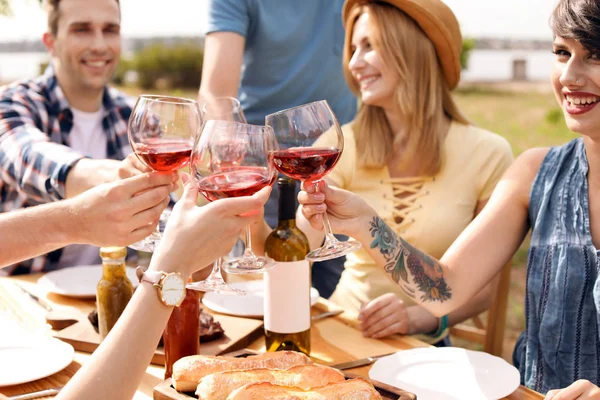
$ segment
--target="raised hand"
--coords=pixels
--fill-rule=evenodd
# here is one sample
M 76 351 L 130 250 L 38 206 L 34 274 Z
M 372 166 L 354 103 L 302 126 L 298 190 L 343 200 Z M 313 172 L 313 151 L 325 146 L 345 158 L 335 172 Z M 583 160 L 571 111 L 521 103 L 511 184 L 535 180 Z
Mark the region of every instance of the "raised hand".
M 319 192 L 316 191 L 313 183 L 308 181 L 302 183 L 302 190 L 298 196 L 302 214 L 310 223 L 313 228 L 317 230 L 323 230 L 323 218 L 322 213 L 326 211 L 328 215 L 331 226 L 334 233 L 345 234 L 356 238 L 355 233 L 367 226 L 369 221 L 376 214 L 372 208 L 367 203 L 354 193 L 328 185 L 323 181 L 319 181 Z
M 73 198 L 68 201 L 74 217 L 79 219 L 79 243 L 87 243 L 99 246 L 117 245 L 124 246 L 142 239 L 148 235 L 154 228 L 162 211 L 169 203 L 169 193 L 174 189 L 177 179 L 176 174 L 146 173 L 130 178 L 97 186 Z
M 157 259 L 156 266 L 167 265 L 178 266 L 178 271 L 188 276 L 228 253 L 235 243 L 245 227 L 261 219 L 263 206 L 270 194 L 270 187 L 266 187 L 251 196 L 223 199 L 201 207 L 197 206 L 198 191 L 189 179 L 188 174 L 181 174 L 185 183 L 183 196 L 177 203 L 172 212 L 159 247 L 155 252 L 153 258 Z M 160 258 L 165 258 L 163 263 Z
M 116 178 L 119 179 L 125 179 L 131 177 L 136 176 L 143 173 L 152 172 L 152 169 L 147 166 L 142 162 L 138 158 L 134 153 L 132 153 L 119 163 Z

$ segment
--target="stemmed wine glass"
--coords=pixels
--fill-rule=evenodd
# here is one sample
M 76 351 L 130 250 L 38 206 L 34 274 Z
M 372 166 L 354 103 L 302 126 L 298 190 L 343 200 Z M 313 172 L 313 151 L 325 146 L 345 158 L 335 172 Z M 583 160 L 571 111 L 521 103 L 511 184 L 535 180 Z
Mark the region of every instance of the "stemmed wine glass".
M 205 97 L 201 107 L 201 115 L 204 121 L 213 120 L 233 121 L 234 122 L 247 123 L 240 101 L 237 98 L 229 96 L 214 96 L 209 94 L 209 95 Z M 227 258 L 234 257 L 234 254 L 239 254 L 247 246 L 240 238 L 236 243 Z
M 276 175 L 276 171 L 269 159 L 272 152 L 278 148 L 272 129 L 264 126 L 257 126 L 222 120 L 207 120 L 204 125 L 201 133 L 194 146 L 190 164 L 192 176 L 196 183 L 199 192 L 209 201 L 215 201 L 226 198 L 252 195 L 266 186 L 273 185 Z M 230 260 L 223 266 L 223 259 L 217 260 L 213 265 L 213 270 L 206 280 L 189 284 L 188 288 L 206 291 L 214 291 L 226 293 L 244 293 L 242 291 L 232 288 L 226 284 L 221 275 L 221 268 L 232 274 L 260 273 L 274 266 L 274 261 L 266 257 L 258 257 L 252 254 L 248 227 L 246 230 L 248 243 L 243 257 Z
M 283 174 L 291 178 L 303 181 L 313 181 L 318 192 L 318 183 L 337 163 L 342 153 L 344 144 L 342 132 L 335 116 L 326 101 L 318 101 L 271 114 L 266 116 L 266 125 L 272 127 L 282 149 L 274 152 L 272 157 L 275 167 Z M 305 258 L 310 261 L 322 261 L 339 257 L 359 249 L 361 245 L 359 241 L 349 240 L 344 242 L 338 241 L 332 233 L 330 224 L 325 212 L 323 218 L 326 235 L 324 245 L 310 252 Z M 317 146 L 313 148 L 313 144 L 318 138 L 322 138 Z
M 128 136 L 131 147 L 139 160 L 154 171 L 173 172 L 187 165 L 189 161 L 195 137 L 200 129 L 202 122 L 198 106 L 194 100 L 170 96 L 150 95 L 141 95 L 135 105 L 129 120 L 128 131 Z M 139 242 L 129 245 L 133 249 L 141 251 L 153 252 L 162 237 L 159 223 L 152 234 Z M 168 212 L 161 216 L 161 222 L 167 218 Z
M 202 109 L 202 116 L 204 121 L 213 120 L 231 121 L 242 123 L 247 123 L 240 103 L 238 99 L 234 97 L 223 96 L 221 97 L 213 97 L 204 102 Z M 231 258 L 225 264 L 224 269 L 229 272 L 230 269 L 238 269 L 241 262 L 241 268 L 247 269 L 248 268 L 260 269 L 262 264 L 266 265 L 271 262 L 268 258 L 256 256 L 252 251 L 251 234 L 251 228 L 247 227 L 245 231 L 245 249 L 242 257 Z M 221 147 L 220 151 L 224 151 L 222 147 L 231 141 L 224 137 L 224 140 L 220 140 L 216 147 Z M 266 139 L 273 142 L 271 145 L 277 147 L 277 142 L 274 135 L 269 135 Z M 239 140 L 236 145 L 240 144 Z
M 244 114 L 239 100 L 234 97 L 223 96 L 221 97 L 212 97 L 207 99 L 202 106 L 201 115 L 204 121 L 213 120 L 220 120 L 247 123 L 246 118 Z

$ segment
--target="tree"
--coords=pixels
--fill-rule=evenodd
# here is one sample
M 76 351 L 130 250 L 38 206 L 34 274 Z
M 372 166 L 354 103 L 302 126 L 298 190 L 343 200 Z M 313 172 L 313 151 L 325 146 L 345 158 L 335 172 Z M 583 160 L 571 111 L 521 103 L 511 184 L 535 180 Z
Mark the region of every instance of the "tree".
M 470 53 L 474 48 L 476 43 L 475 39 L 467 38 L 469 39 L 464 39 L 462 43 L 462 49 L 460 57 L 460 61 L 462 69 L 466 69 L 468 66 L 468 62 L 470 54 Z
M 12 14 L 11 4 L 11 0 L 0 0 L 0 15 L 8 16 Z M 39 3 L 42 4 L 44 0 L 38 0 Z
M 9 0 L 0 0 L 0 15 L 11 15 L 11 10 Z
M 132 63 L 131 68 L 137 72 L 138 84 L 141 88 L 148 89 L 155 88 L 158 82 L 172 88 L 199 88 L 202 69 L 203 50 L 191 41 L 190 43 L 172 44 L 158 43 L 145 47 L 134 56 Z

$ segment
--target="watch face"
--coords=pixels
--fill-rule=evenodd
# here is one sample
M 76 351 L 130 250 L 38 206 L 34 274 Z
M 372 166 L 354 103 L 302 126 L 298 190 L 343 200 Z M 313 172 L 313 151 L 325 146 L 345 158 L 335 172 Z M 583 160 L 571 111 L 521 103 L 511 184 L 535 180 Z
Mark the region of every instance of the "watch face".
M 178 274 L 169 274 L 163 279 L 161 292 L 162 294 L 162 298 L 165 303 L 170 306 L 178 306 L 182 302 L 185 295 L 185 283 L 182 277 Z

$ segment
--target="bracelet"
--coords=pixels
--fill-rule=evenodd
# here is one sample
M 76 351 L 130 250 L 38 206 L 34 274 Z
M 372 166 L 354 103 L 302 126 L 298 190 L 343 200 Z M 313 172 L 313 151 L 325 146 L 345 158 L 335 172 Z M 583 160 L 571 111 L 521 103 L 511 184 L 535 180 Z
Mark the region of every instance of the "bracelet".
M 439 323 L 437 331 L 436 331 L 431 335 L 434 337 L 440 337 L 448 328 L 448 317 L 449 316 L 445 315 L 439 318 Z
M 446 337 L 449 331 L 448 324 L 448 318 L 446 314 L 438 319 L 438 326 L 437 330 L 428 333 L 424 333 L 413 335 L 418 339 L 425 342 L 430 344 L 434 344 L 438 342 L 442 339 Z

